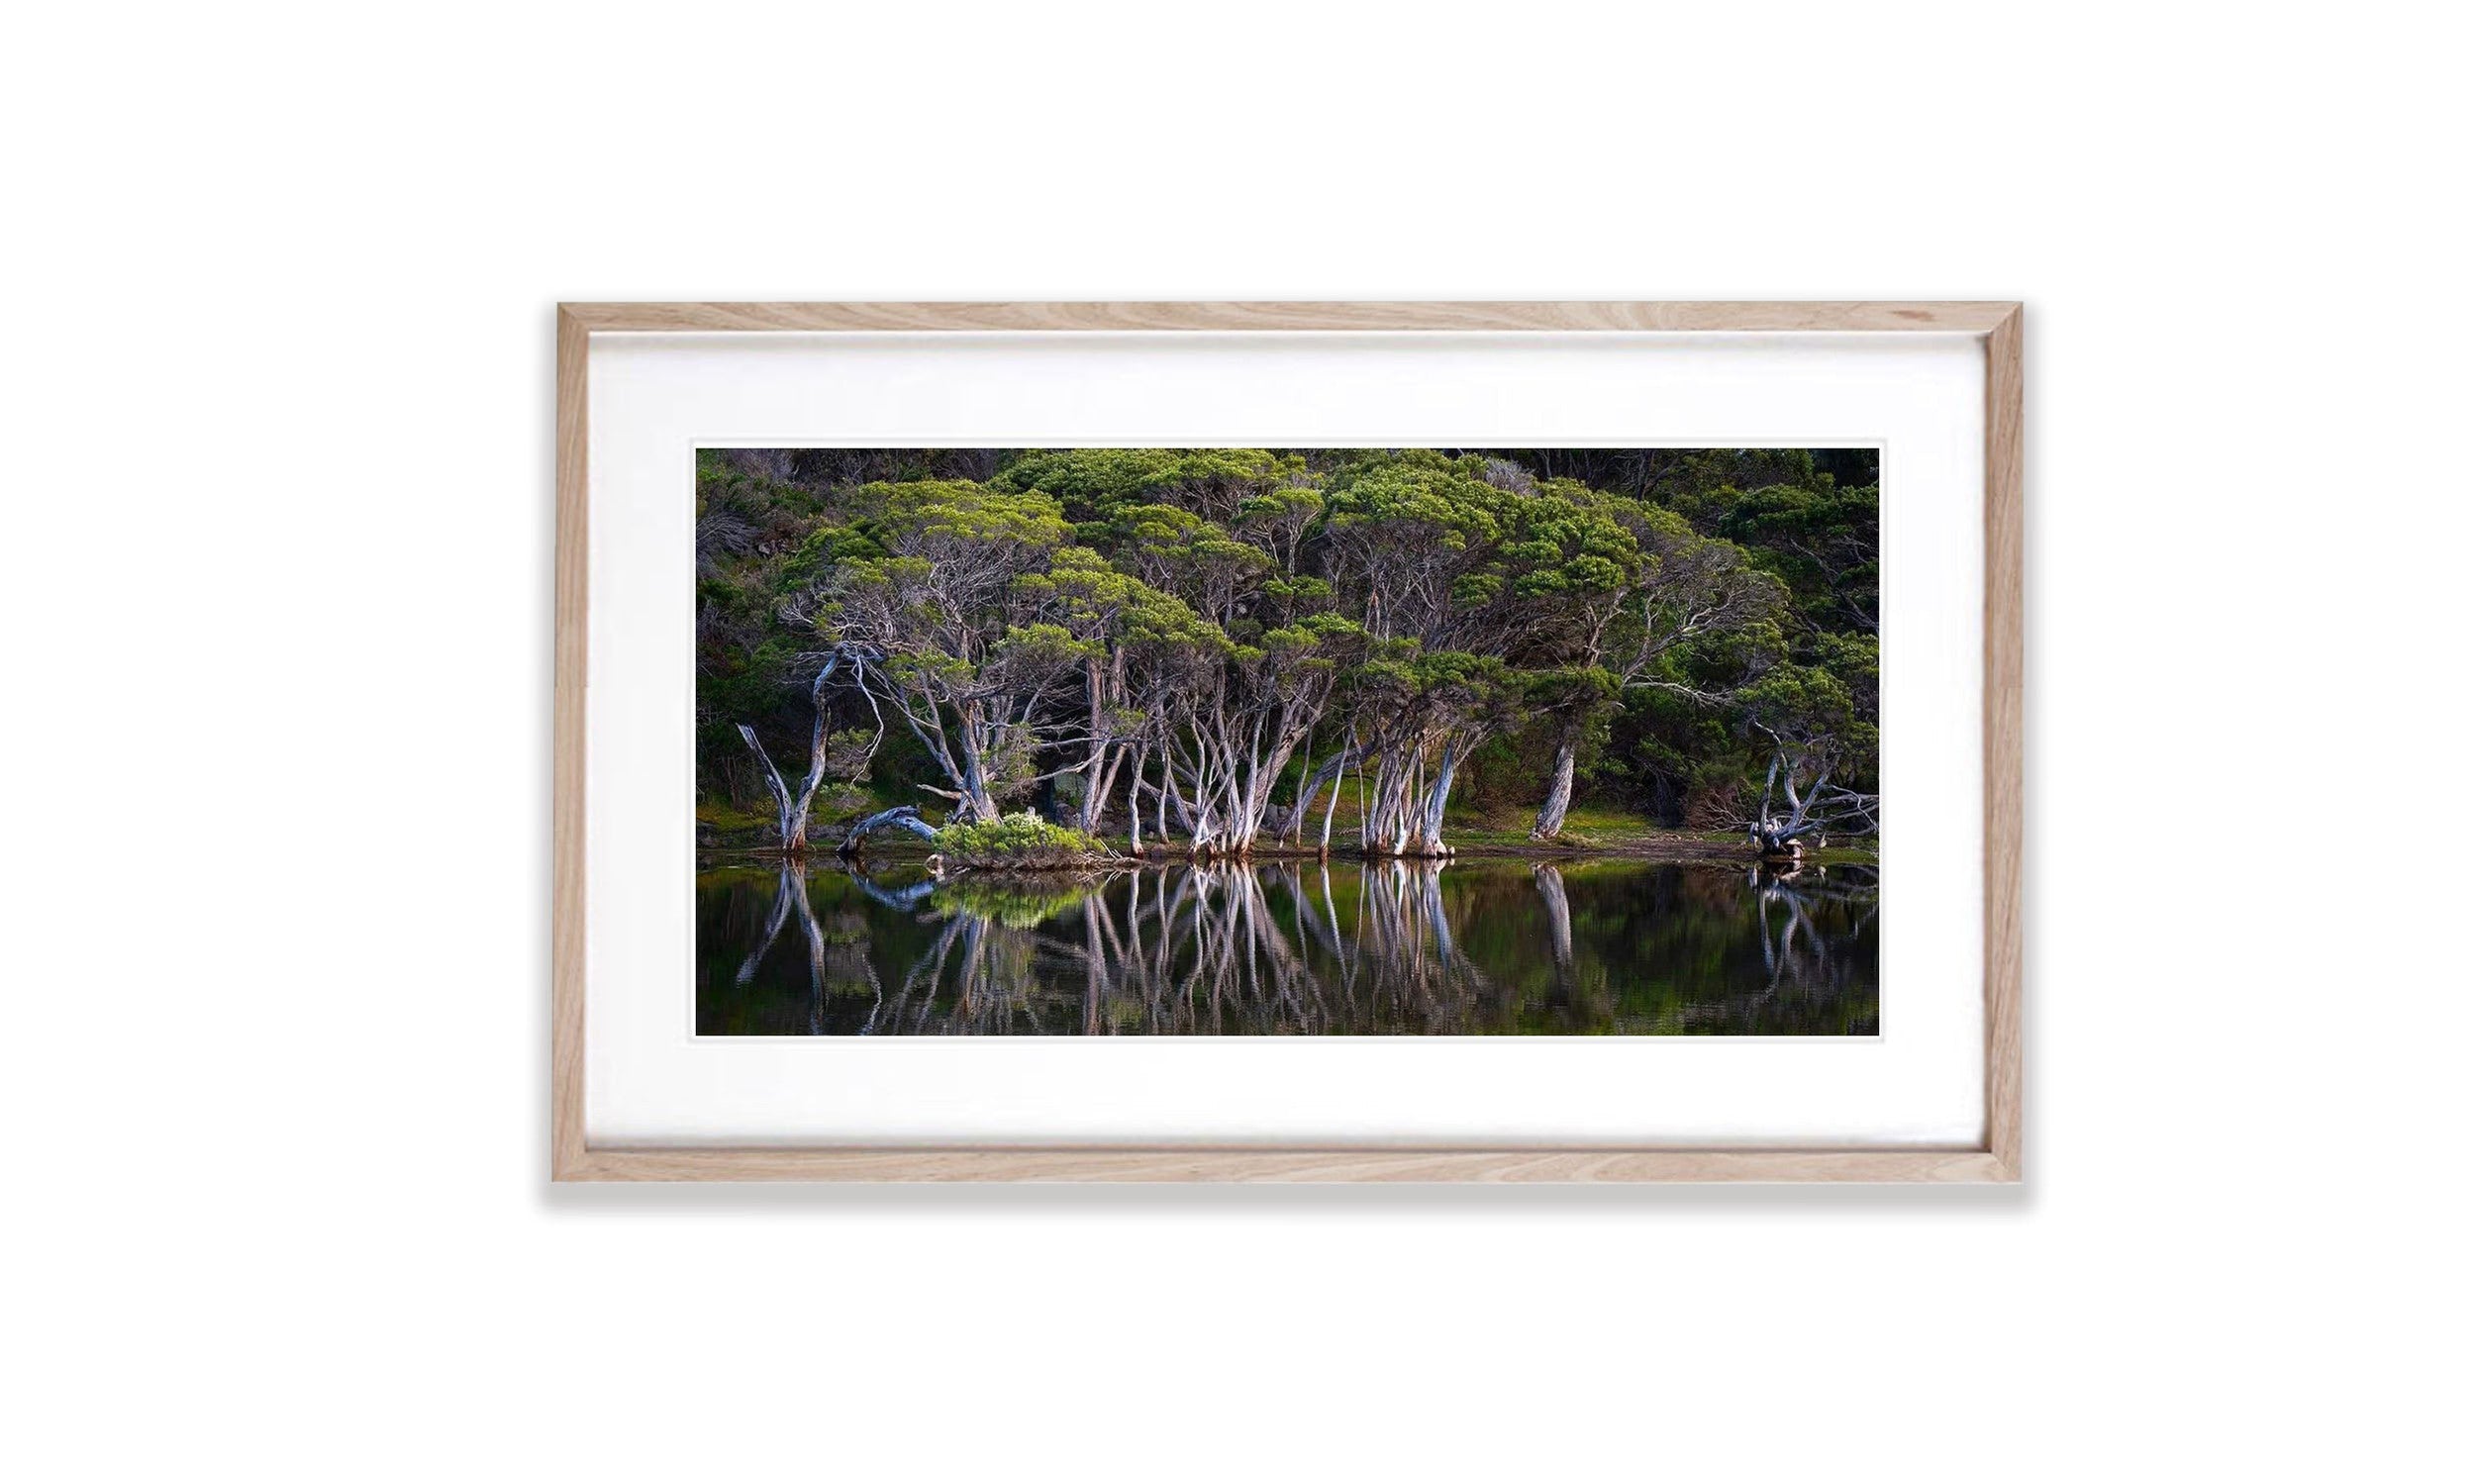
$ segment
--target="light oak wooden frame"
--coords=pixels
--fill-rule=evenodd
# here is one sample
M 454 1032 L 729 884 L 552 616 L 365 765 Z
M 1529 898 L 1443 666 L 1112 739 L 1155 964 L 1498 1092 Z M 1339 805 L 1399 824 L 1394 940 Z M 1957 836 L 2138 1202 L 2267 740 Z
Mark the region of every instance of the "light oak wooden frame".
M 2023 353 L 2021 305 L 2013 302 L 1527 302 L 578 303 L 559 306 L 556 345 L 556 502 L 552 952 L 551 1175 L 556 1180 L 1563 1182 L 1645 1181 L 2011 1182 L 2023 1178 Z M 1970 1149 L 1712 1148 L 953 1147 L 769 1147 L 649 1149 L 587 1146 L 584 1129 L 584 792 L 587 577 L 587 362 L 591 336 L 602 333 L 819 332 L 1698 332 L 1960 333 L 1980 338 L 1986 357 L 1984 692 L 1984 970 L 1986 1104 L 1982 1143 Z

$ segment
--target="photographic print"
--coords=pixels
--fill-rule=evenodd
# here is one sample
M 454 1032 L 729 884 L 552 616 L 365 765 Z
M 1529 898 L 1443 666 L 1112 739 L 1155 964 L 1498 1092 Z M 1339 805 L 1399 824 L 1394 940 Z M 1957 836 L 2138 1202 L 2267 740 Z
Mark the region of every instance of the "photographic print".
M 699 1036 L 1878 1035 L 1879 454 L 1875 448 L 702 448 L 696 462 L 696 1031 Z

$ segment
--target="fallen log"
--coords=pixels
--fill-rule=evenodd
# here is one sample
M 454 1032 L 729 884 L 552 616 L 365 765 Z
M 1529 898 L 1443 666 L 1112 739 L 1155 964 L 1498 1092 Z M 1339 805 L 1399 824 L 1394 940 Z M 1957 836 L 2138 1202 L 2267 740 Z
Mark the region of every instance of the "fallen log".
M 837 855 L 847 860 L 857 854 L 866 836 L 875 831 L 889 828 L 906 830 L 934 842 L 939 833 L 921 817 L 916 806 L 902 805 L 867 817 L 852 825 L 837 848 Z

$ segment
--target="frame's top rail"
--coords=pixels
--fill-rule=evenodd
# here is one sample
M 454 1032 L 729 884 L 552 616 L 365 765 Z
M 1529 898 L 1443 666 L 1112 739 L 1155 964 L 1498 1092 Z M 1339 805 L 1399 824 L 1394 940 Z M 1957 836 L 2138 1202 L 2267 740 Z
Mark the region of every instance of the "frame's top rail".
M 1760 301 L 1166 302 L 952 302 L 741 303 L 569 303 L 559 309 L 587 332 L 1173 332 L 1177 331 L 1263 332 L 1921 332 L 1990 334 L 2019 311 L 2017 302 Z

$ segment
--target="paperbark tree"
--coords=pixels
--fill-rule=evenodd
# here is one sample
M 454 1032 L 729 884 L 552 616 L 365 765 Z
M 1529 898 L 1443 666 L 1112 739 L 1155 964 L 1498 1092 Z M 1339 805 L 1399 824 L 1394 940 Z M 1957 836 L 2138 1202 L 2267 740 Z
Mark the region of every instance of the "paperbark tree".
M 1607 504 L 1632 541 L 1636 554 L 1623 564 L 1626 580 L 1611 589 L 1575 592 L 1570 608 L 1571 664 L 1558 674 L 1549 713 L 1554 719 L 1555 749 L 1546 792 L 1530 836 L 1536 841 L 1559 837 L 1572 799 L 1579 749 L 1591 727 L 1626 690 L 1661 684 L 1659 669 L 1682 647 L 1699 639 L 1734 633 L 1775 616 L 1786 597 L 1780 583 L 1751 567 L 1740 549 L 1729 542 L 1701 537 L 1681 517 L 1636 502 L 1608 500 Z
M 1273 824 L 1273 803 L 1279 780 L 1329 703 L 1341 666 L 1358 651 L 1362 635 L 1352 623 L 1327 615 L 1263 634 L 1254 643 L 1230 645 L 1226 657 L 1194 689 L 1176 698 L 1161 751 L 1169 789 L 1192 819 L 1192 851 L 1246 857 Z
M 1059 550 L 1046 571 L 1024 575 L 1016 596 L 1026 611 L 1063 630 L 1074 645 L 1082 694 L 1067 716 L 1059 716 L 1042 734 L 1043 744 L 1067 760 L 1049 776 L 1078 775 L 1081 784 L 1075 829 L 1098 834 L 1120 770 L 1138 745 L 1146 746 L 1160 735 L 1156 718 L 1178 690 L 1192 686 L 1228 647 L 1222 634 L 1179 597 L 1112 567 L 1097 552 L 1078 546 Z
M 951 786 L 923 788 L 954 802 L 956 819 L 981 824 L 999 819 L 1001 798 L 1036 781 L 1029 768 L 1039 741 L 1033 730 L 1049 700 L 1068 682 L 1079 653 L 1070 636 L 1056 626 L 1026 622 L 1019 579 L 1044 565 L 1068 534 L 1055 502 L 1041 495 L 1005 495 L 965 481 L 938 481 L 863 488 L 873 512 L 840 543 L 834 563 L 807 597 L 818 633 L 872 660 L 866 673 Z

